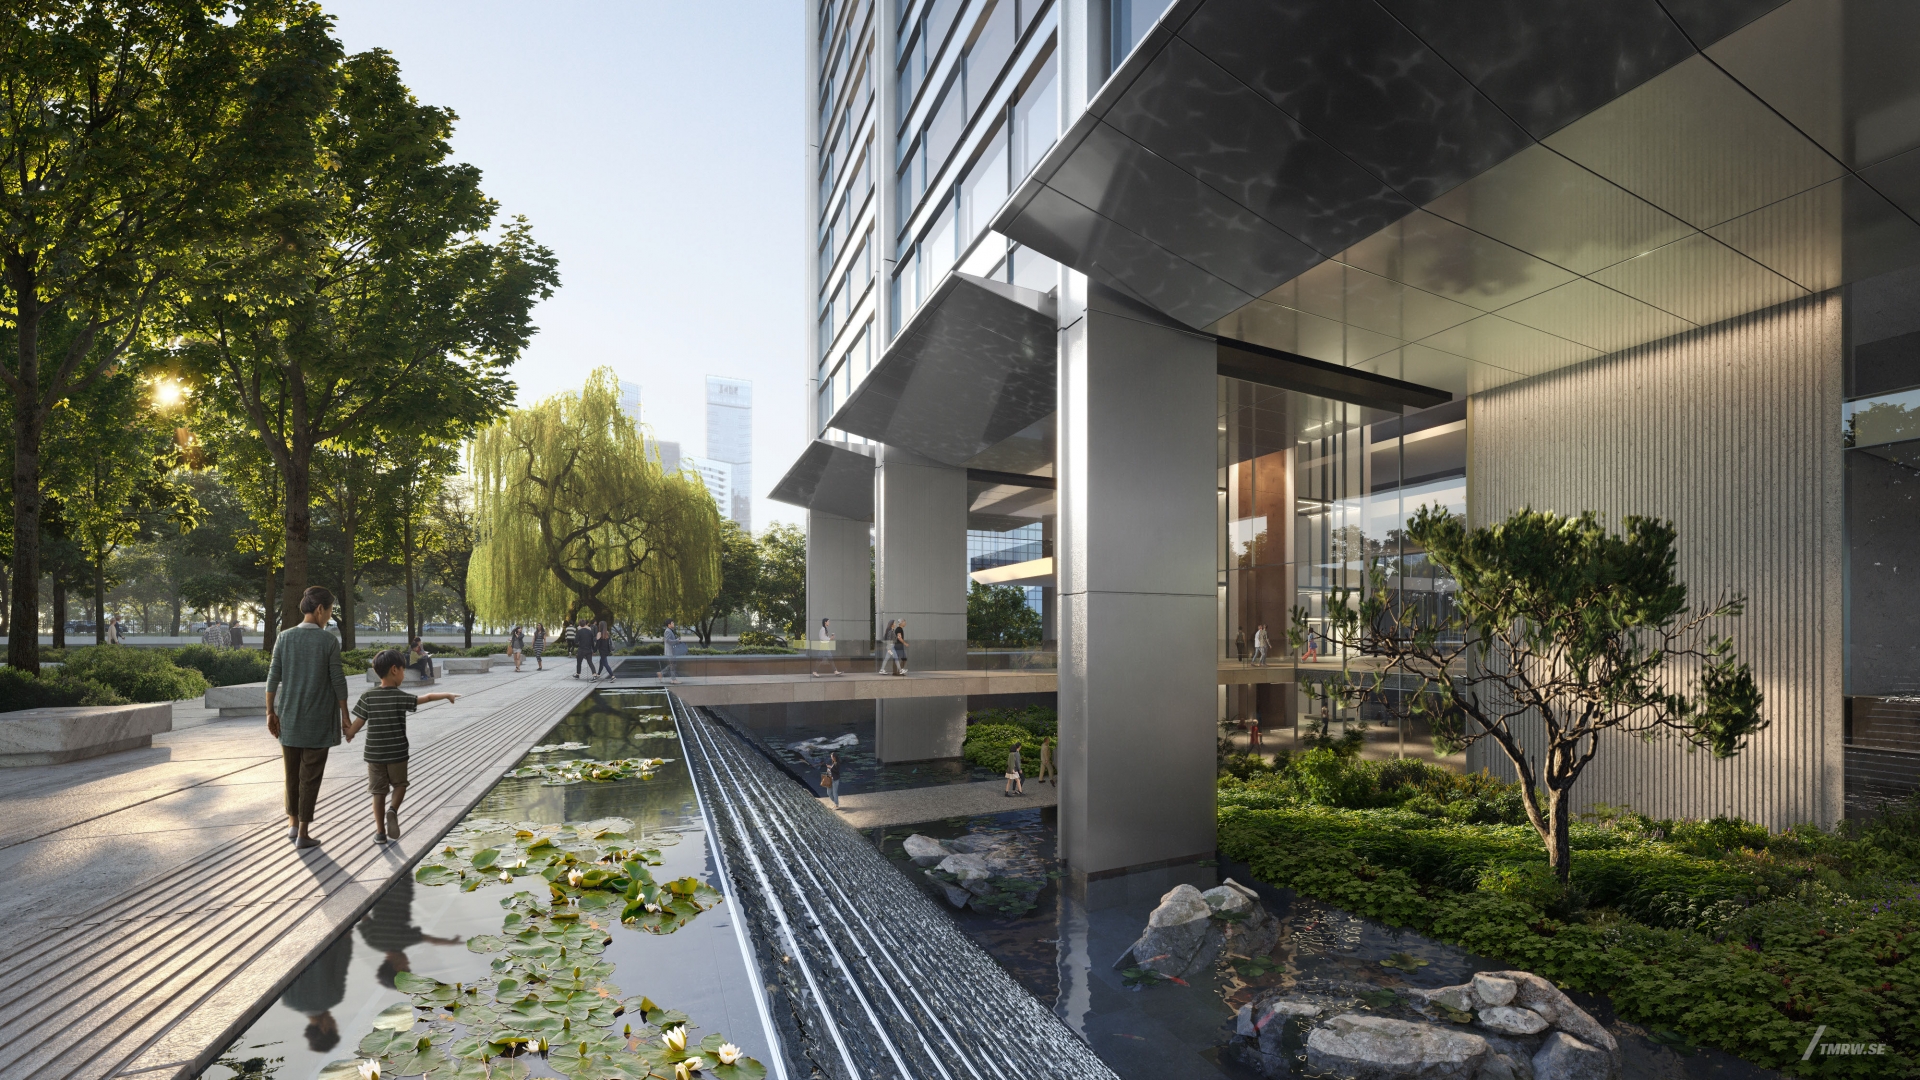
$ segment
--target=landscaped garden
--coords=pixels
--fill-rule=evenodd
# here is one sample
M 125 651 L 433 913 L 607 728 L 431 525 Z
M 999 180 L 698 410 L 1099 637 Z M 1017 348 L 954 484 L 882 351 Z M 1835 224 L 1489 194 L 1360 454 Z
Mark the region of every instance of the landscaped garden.
M 1542 974 L 1571 989 L 1606 993 L 1620 1014 L 1676 1048 L 1707 1044 L 1796 1075 L 1904 1076 L 1920 1061 L 1920 802 L 1829 830 L 1804 825 L 1779 834 L 1742 820 L 1656 821 L 1626 809 L 1599 808 L 1571 824 L 1571 878 L 1563 889 L 1514 787 L 1482 775 L 1461 776 L 1415 760 L 1357 761 L 1357 742 L 1323 741 L 1300 754 L 1279 753 L 1269 765 L 1247 757 L 1226 759 L 1218 785 L 1220 849 L 1272 883 Z M 1802 1058 L 1819 1024 L 1828 1042 L 1883 1043 L 1883 1054 Z

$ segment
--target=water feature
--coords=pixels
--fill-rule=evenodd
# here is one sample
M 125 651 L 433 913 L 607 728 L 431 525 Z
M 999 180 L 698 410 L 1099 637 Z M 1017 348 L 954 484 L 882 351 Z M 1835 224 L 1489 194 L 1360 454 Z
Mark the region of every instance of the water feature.
M 687 1052 L 698 1053 L 701 1040 L 717 1035 L 760 1062 L 772 1062 L 773 1050 L 730 904 L 719 903 L 720 882 L 695 789 L 664 694 L 600 691 L 563 717 L 418 868 L 385 890 L 369 912 L 313 961 L 204 1076 L 283 1080 L 358 1076 L 357 1063 L 386 1049 L 387 1076 L 480 1077 L 614 1075 L 608 1065 L 674 1075 L 663 1040 L 672 1037 L 676 1011 L 687 1016 Z M 752 1069 L 718 1069 L 709 1046 L 708 1076 L 754 1076 Z M 539 870 L 558 858 L 559 902 Z M 587 761 L 623 763 L 572 783 Z M 644 877 L 653 884 L 614 890 Z
M 825 794 L 818 781 L 829 750 L 838 753 L 842 761 L 841 791 L 843 795 L 925 786 L 997 780 L 1002 770 L 972 765 L 961 759 L 889 763 L 880 763 L 875 754 L 875 717 L 873 701 L 831 701 L 809 703 L 715 707 L 713 711 L 723 715 L 738 730 L 747 731 L 790 776 L 817 794 Z

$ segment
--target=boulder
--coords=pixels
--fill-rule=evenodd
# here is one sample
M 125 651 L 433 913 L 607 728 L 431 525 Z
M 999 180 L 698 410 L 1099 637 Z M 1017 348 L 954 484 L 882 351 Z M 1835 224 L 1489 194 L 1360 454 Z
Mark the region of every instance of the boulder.
M 1539 1013 L 1556 1029 L 1589 1046 L 1596 1047 L 1606 1054 L 1617 1073 L 1624 1065 L 1617 1040 L 1589 1014 L 1577 1005 L 1547 979 L 1526 971 L 1505 971 L 1494 973 L 1515 983 L 1517 991 L 1513 1004 Z
M 1003 834 L 988 832 L 975 832 L 943 842 L 950 852 L 965 853 L 987 853 L 1006 847 L 1009 839 Z
M 1607 1080 L 1615 1074 L 1615 1064 L 1607 1051 L 1577 1039 L 1560 1030 L 1547 1037 L 1532 1059 L 1533 1080 Z
M 1312 1070 L 1360 1080 L 1472 1080 L 1490 1056 L 1486 1040 L 1464 1031 L 1382 1017 L 1342 1014 L 1313 1029 L 1307 1037 L 1307 1064 Z
M 1517 986 L 1513 980 L 1500 977 L 1481 971 L 1473 976 L 1471 983 L 1475 995 L 1482 1004 L 1489 1006 L 1505 1006 L 1511 1004 L 1517 992 Z
M 1225 934 L 1214 931 L 1213 911 L 1200 891 L 1188 884 L 1180 884 L 1164 895 L 1149 917 L 1147 927 L 1137 941 L 1116 963 L 1116 967 L 1125 967 L 1130 962 L 1176 978 L 1209 966 L 1218 955 Z
M 1432 989 L 1413 988 L 1406 991 L 1407 999 L 1417 1011 L 1430 1016 L 1440 1013 L 1443 1009 L 1458 1012 L 1471 1012 L 1481 1005 L 1470 985 L 1457 985 Z
M 945 856 L 937 865 L 936 869 L 956 876 L 963 885 L 971 881 L 984 880 L 992 875 L 992 868 L 986 858 L 980 855 L 963 853 Z
M 1251 1038 L 1258 1038 L 1272 1025 L 1297 1017 L 1310 1019 L 1318 1016 L 1325 1010 L 1322 1006 L 1309 1002 L 1297 1001 L 1276 997 L 1257 1000 L 1241 1007 L 1236 1014 L 1236 1034 Z
M 943 842 L 920 834 L 913 834 L 906 839 L 903 846 L 906 853 L 917 865 L 925 867 L 935 865 L 953 853 Z
M 1497 1053 L 1490 1053 L 1486 1062 L 1481 1068 L 1476 1080 L 1534 1080 L 1531 1059 L 1523 1056 L 1517 1058 L 1512 1055 Z
M 960 886 L 929 875 L 929 879 L 943 894 L 950 904 L 957 908 L 965 908 L 973 896 L 968 890 Z
M 1480 1009 L 1477 1019 L 1480 1025 L 1498 1033 L 1519 1036 L 1534 1035 L 1546 1030 L 1549 1026 L 1544 1017 L 1532 1010 L 1505 1005 L 1495 1005 Z

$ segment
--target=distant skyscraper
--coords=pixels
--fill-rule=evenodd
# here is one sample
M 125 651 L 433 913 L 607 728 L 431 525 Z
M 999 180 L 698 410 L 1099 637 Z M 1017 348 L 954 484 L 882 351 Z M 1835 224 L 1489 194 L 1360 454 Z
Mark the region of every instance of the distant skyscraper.
M 620 399 L 620 407 L 637 425 L 644 424 L 642 405 L 642 389 L 639 383 L 622 380 L 618 384 Z M 663 469 L 667 472 L 677 472 L 681 465 L 681 448 L 677 441 L 659 440 L 655 432 L 647 431 L 647 439 L 657 450 Z
M 639 383 L 621 380 L 618 384 L 621 409 L 637 424 L 642 423 L 641 387 Z
M 723 513 L 751 533 L 752 387 L 751 381 L 709 376 L 706 380 L 707 394 L 707 445 L 705 457 L 709 464 L 730 466 L 726 500 L 722 502 L 720 492 L 710 481 L 709 485 Z

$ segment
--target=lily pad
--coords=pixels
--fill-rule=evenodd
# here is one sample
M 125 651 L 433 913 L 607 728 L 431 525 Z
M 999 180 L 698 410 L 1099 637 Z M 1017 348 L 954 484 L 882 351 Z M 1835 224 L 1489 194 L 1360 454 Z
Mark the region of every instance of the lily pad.
M 498 849 L 491 847 L 475 852 L 471 860 L 473 867 L 477 870 L 484 870 L 493 865 L 499 858 L 501 853 Z
M 417 869 L 414 876 L 417 882 L 427 885 L 441 885 L 457 883 L 463 876 L 460 871 L 438 864 L 427 864 Z
M 394 974 L 394 986 L 399 992 L 412 994 L 430 991 L 442 985 L 436 980 L 428 977 L 417 975 L 409 971 L 401 971 Z
M 467 940 L 466 944 L 469 951 L 482 954 L 499 952 L 507 947 L 505 940 L 498 936 L 482 934 L 473 936 Z
M 1410 973 L 1415 972 L 1419 969 L 1430 965 L 1430 961 L 1416 957 L 1409 953 L 1401 952 L 1392 954 L 1389 958 L 1379 961 L 1381 966 L 1396 969 Z
M 389 1007 L 376 1016 L 372 1026 L 377 1030 L 383 1030 L 406 1032 L 411 1030 L 415 1021 L 413 1005 L 407 1003 L 399 1003 Z

